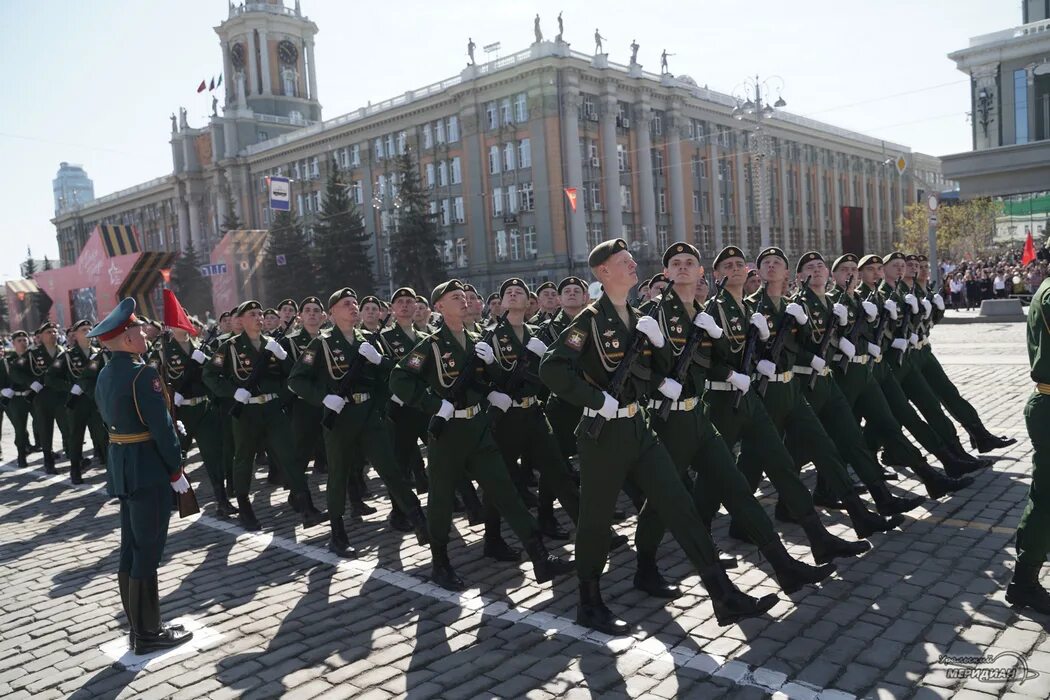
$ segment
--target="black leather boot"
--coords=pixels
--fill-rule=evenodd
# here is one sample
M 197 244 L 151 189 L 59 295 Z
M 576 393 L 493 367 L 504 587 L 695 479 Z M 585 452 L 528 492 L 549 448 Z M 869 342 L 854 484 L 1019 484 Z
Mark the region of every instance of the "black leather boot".
M 546 548 L 539 533 L 535 532 L 525 543 L 525 549 L 528 556 L 533 565 L 534 575 L 538 583 L 543 583 L 549 581 L 554 577 L 572 572 L 575 568 L 575 562 L 561 559 L 549 553 Z
M 18 450 L 17 461 L 18 467 L 23 468 L 28 468 L 28 451 L 24 448 Z
M 960 478 L 970 473 L 978 471 L 988 465 L 971 459 L 969 460 L 958 456 L 949 448 L 943 448 L 933 454 L 942 464 L 947 475 L 953 478 Z
M 568 540 L 571 534 L 561 527 L 553 511 L 553 504 L 549 502 L 541 502 L 538 507 L 537 516 L 537 520 L 540 531 L 546 537 L 552 540 Z
M 412 531 L 413 527 L 408 517 L 400 508 L 396 503 L 392 503 L 390 515 L 388 517 L 388 523 L 392 529 L 402 532 L 408 532 Z
M 131 612 L 130 599 L 130 572 L 118 571 L 118 587 L 123 611 L 128 622 L 129 628 L 129 649 L 134 649 L 135 639 L 134 629 L 132 622 L 133 617 Z
M 983 454 L 992 450 L 1004 448 L 1017 443 L 1016 439 L 1003 436 L 995 436 L 988 431 L 983 424 L 979 422 L 975 425 L 963 426 L 969 435 L 970 439 L 970 444 L 972 448 Z
M 654 555 L 639 552 L 637 556 L 637 567 L 633 582 L 634 588 L 654 597 L 666 599 L 675 599 L 681 596 L 682 592 L 678 587 L 667 582 L 661 575 Z
M 1007 589 L 1006 600 L 1011 606 L 1021 608 L 1030 608 L 1041 614 L 1050 614 L 1050 593 L 1039 583 L 1039 575 L 1041 568 L 1041 564 L 1035 565 L 1018 562 L 1015 569 L 1015 573 Z
M 920 506 L 927 499 L 920 495 L 909 495 L 905 497 L 899 497 L 892 494 L 885 482 L 879 482 L 868 489 L 876 506 L 878 513 L 883 516 L 891 516 L 904 513 Z
M 456 574 L 449 561 L 446 547 L 431 544 L 432 564 L 431 581 L 442 588 L 451 591 L 463 591 L 466 587 L 464 581 Z
M 331 531 L 328 549 L 340 557 L 349 558 L 356 556 L 356 550 L 350 543 L 342 517 L 336 517 L 329 520 Z
M 937 499 L 972 485 L 974 478 L 970 476 L 965 476 L 958 478 L 953 478 L 945 475 L 924 461 L 912 466 L 913 471 L 923 483 L 927 491 L 928 496 L 932 499 Z
M 377 509 L 365 503 L 360 489 L 360 485 L 355 478 L 351 475 L 347 483 L 347 493 L 350 509 L 350 517 L 356 520 L 360 520 L 363 516 L 372 515 L 378 512 Z
M 132 613 L 134 640 L 133 650 L 136 655 L 141 655 L 176 647 L 191 640 L 194 634 L 176 626 L 164 627 L 161 622 L 159 607 L 159 596 L 156 573 L 150 577 L 139 579 L 129 577 L 129 606 Z
M 317 526 L 327 520 L 327 512 L 319 511 L 313 504 L 311 495 L 309 490 L 297 495 L 300 507 L 298 512 L 301 514 L 303 527 L 306 528 Z
M 231 515 L 235 515 L 240 511 L 229 500 L 224 484 L 221 481 L 217 483 L 213 483 L 213 490 L 216 503 L 216 516 L 222 519 L 228 519 Z
M 954 437 L 948 444 L 948 449 L 957 457 L 963 461 L 977 465 L 981 468 L 990 466 L 1000 459 L 1000 457 L 994 456 L 979 456 L 968 454 L 957 437 Z
M 494 507 L 488 505 L 486 517 L 483 553 L 485 557 L 504 562 L 520 562 L 520 551 L 510 546 L 503 538 L 501 534 L 501 517 Z
M 427 520 L 421 506 L 417 504 L 408 514 L 408 518 L 415 533 L 418 545 L 428 545 L 430 541 Z
M 785 593 L 790 594 L 794 593 L 801 589 L 803 585 L 819 583 L 829 577 L 837 569 L 833 563 L 827 563 L 816 566 L 811 566 L 803 562 L 793 559 L 779 539 L 773 541 L 759 549 L 774 571 L 774 577 Z
M 744 593 L 735 587 L 724 570 L 718 564 L 703 568 L 699 573 L 702 581 L 711 599 L 717 621 L 720 626 L 732 625 L 744 619 L 763 615 L 776 605 L 779 600 L 775 594 L 769 594 L 760 598 L 755 598 Z
M 45 450 L 43 453 L 44 473 L 51 475 L 58 473 L 55 467 L 55 455 L 53 451 L 49 450 Z
M 473 526 L 483 523 L 485 518 L 484 510 L 473 484 L 468 480 L 463 480 L 459 485 L 457 489 L 462 499 L 463 507 L 467 515 L 468 523 Z
M 846 510 L 850 518 L 854 530 L 858 537 L 862 539 L 866 538 L 877 532 L 887 532 L 899 526 L 903 521 L 903 516 L 899 515 L 884 517 L 876 513 L 869 511 L 863 501 L 855 494 L 849 494 L 845 499 Z
M 70 477 L 71 483 L 75 485 L 82 484 L 83 480 L 81 468 L 81 464 L 79 460 L 73 459 L 70 463 Z
M 629 634 L 630 626 L 625 622 L 616 618 L 603 602 L 600 589 L 600 578 L 588 580 L 580 580 L 579 585 L 579 600 L 576 618 L 576 624 L 613 636 L 623 636 Z
M 815 511 L 802 518 L 800 523 L 809 540 L 813 557 L 817 564 L 825 564 L 836 558 L 857 556 L 869 550 L 872 546 L 868 542 L 863 540 L 852 542 L 839 538 L 828 531 Z
M 258 520 L 255 515 L 250 500 L 248 496 L 237 496 L 238 512 L 238 518 L 242 526 L 246 531 L 260 531 L 261 527 Z

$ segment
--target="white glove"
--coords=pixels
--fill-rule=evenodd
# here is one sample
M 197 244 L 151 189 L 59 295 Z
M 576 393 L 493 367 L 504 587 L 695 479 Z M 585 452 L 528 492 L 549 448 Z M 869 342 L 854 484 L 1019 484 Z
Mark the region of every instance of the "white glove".
M 723 331 L 718 325 L 712 316 L 702 311 L 694 317 L 693 321 L 694 325 L 705 331 L 709 337 L 716 340 L 722 337 Z
M 265 349 L 272 353 L 278 360 L 282 361 L 286 359 L 287 353 L 281 345 L 276 341 L 270 338 L 265 345 Z
M 0 395 L 7 399 L 13 398 L 14 394 L 13 389 L 9 388 L 5 388 L 0 391 Z
M 82 389 L 79 384 L 73 384 L 71 388 L 70 393 L 75 396 L 79 396 L 84 393 Z
M 454 412 L 454 406 L 446 400 L 442 400 L 441 406 L 439 408 L 436 415 L 441 418 L 447 420 L 451 418 Z
M 247 404 L 251 398 L 251 393 L 246 389 L 242 388 L 238 388 L 235 392 L 234 397 L 235 400 L 243 404 Z
M 395 394 L 391 394 L 391 399 L 395 404 L 399 406 L 403 406 L 404 402 Z
M 785 308 L 785 312 L 793 317 L 799 325 L 805 325 L 808 321 L 808 317 L 801 305 L 791 301 Z
M 191 355 L 191 359 L 199 364 L 203 364 L 207 361 L 207 356 L 199 349 L 195 349 Z
M 676 401 L 680 398 L 683 388 L 681 384 L 673 378 L 666 377 L 659 386 L 658 389 L 665 397 L 672 401 Z
M 838 346 L 841 352 L 849 358 L 853 358 L 856 354 L 856 348 L 852 342 L 845 338 L 840 338 Z
M 945 303 L 943 297 L 939 294 L 934 294 L 933 298 L 933 302 L 941 312 L 945 310 Z
M 868 343 L 868 354 L 873 357 L 881 357 L 881 348 L 878 344 L 872 343 Z
M 912 333 L 909 337 L 909 342 L 913 347 L 917 347 L 919 341 L 919 337 L 916 333 Z
M 185 400 L 182 394 L 176 391 L 173 396 L 173 402 L 174 406 L 178 407 L 184 404 Z
M 179 434 L 184 436 L 187 434 L 184 423 L 180 420 L 175 420 L 175 426 Z
M 841 326 L 847 325 L 848 321 L 848 311 L 846 307 L 840 303 L 835 303 L 833 306 L 833 313 L 838 319 L 838 324 Z
M 506 412 L 511 407 L 513 402 L 510 396 L 504 393 L 497 391 L 490 391 L 486 398 L 490 404 L 501 411 Z
M 547 345 L 541 340 L 535 337 L 531 337 L 526 346 L 527 350 L 538 356 L 542 357 L 547 350 Z
M 325 407 L 336 413 L 341 413 L 347 402 L 344 398 L 334 394 L 329 394 L 324 397 L 322 402 Z
M 751 381 L 749 377 L 731 370 L 731 372 L 726 381 L 731 384 L 744 395 L 749 391 Z
M 911 308 L 913 314 L 918 312 L 918 300 L 914 295 L 909 293 L 905 295 L 905 301 Z
M 609 393 L 602 391 L 604 401 L 602 407 L 598 411 L 599 415 L 608 420 L 615 418 L 618 408 L 618 402 Z
M 905 351 L 907 348 L 907 340 L 903 338 L 896 338 L 891 342 L 891 347 L 899 351 Z
M 376 348 L 369 343 L 363 342 L 358 347 L 358 354 L 371 363 L 377 365 L 381 363 L 382 357 Z
M 768 340 L 770 333 L 768 322 L 763 314 L 756 312 L 751 316 L 750 323 L 758 330 L 760 339 L 764 341 Z
M 898 320 L 898 308 L 896 303 L 892 300 L 887 299 L 884 303 L 884 309 L 889 313 L 892 320 Z
M 483 341 L 478 341 L 475 345 L 475 353 L 478 358 L 482 359 L 486 365 L 492 364 L 495 360 L 493 349 L 489 344 Z
M 932 305 L 930 301 L 924 298 L 920 301 L 924 309 L 924 318 L 929 318 L 932 313 Z
M 42 391 L 44 387 L 39 381 L 33 381 L 30 387 L 36 394 Z
M 179 479 L 171 483 L 172 488 L 176 493 L 181 494 L 185 493 L 190 489 L 190 485 L 184 474 L 180 473 Z
M 758 362 L 756 366 L 756 371 L 760 374 L 770 379 L 774 378 L 776 371 L 776 365 L 771 361 L 764 359 Z
M 665 340 L 658 323 L 655 319 L 648 315 L 644 315 L 637 320 L 637 329 L 646 335 L 654 347 L 661 348 L 664 346 Z
M 864 310 L 869 321 L 874 321 L 878 314 L 878 310 L 875 304 L 866 300 L 862 302 L 862 306 Z
M 814 371 L 819 372 L 823 371 L 826 366 L 826 363 L 824 359 L 818 356 L 814 355 L 810 362 L 810 366 Z

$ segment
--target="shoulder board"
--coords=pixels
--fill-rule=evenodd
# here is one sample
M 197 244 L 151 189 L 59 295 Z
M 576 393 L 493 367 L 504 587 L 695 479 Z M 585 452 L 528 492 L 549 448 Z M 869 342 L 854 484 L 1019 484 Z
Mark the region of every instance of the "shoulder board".
M 598 310 L 596 305 L 592 303 L 582 309 L 573 321 L 578 321 L 587 317 L 592 317 L 598 314 Z

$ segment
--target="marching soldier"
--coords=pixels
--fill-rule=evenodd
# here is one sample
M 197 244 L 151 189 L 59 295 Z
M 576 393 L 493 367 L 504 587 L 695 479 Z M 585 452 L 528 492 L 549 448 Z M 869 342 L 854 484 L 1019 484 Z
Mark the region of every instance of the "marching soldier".
M 100 372 L 95 389 L 95 399 L 110 437 L 107 483 L 108 493 L 120 499 L 121 541 L 118 580 L 122 603 L 131 628 L 131 648 L 137 655 L 179 646 L 194 636 L 179 626 L 169 627 L 161 623 L 157 572 L 166 540 L 174 492 L 183 493 L 190 488 L 181 468 L 181 450 L 160 376 L 140 358 L 149 351 L 141 323 L 134 315 L 135 301 L 129 298 L 122 301 L 88 336 L 97 338 L 113 355 Z
M 482 303 L 481 296 L 476 288 L 472 284 L 464 283 L 465 297 L 467 305 L 467 311 L 466 324 L 469 330 L 474 332 L 481 333 L 483 329 L 481 324 L 482 320 Z
M 41 343 L 27 353 L 27 362 L 23 364 L 16 362 L 12 369 L 12 379 L 18 384 L 27 384 L 32 392 L 32 414 L 37 433 L 38 444 L 43 451 L 44 469 L 47 474 L 56 474 L 53 441 L 54 428 L 57 425 L 62 436 L 63 447 L 65 448 L 67 427 L 64 408 L 65 396 L 44 384 L 48 370 L 54 364 L 61 361 L 61 355 L 64 351 L 57 345 L 57 326 L 50 321 L 45 323 L 35 332 Z
M 532 325 L 538 325 L 549 319 L 553 318 L 557 314 L 559 306 L 559 293 L 554 283 L 550 281 L 545 281 L 536 288 L 535 292 L 539 305 L 539 311 L 533 316 L 528 319 L 528 323 Z
M 11 340 L 13 351 L 5 353 L 2 364 L 5 378 L 1 392 L 6 410 L 14 431 L 18 466 L 24 468 L 28 466 L 28 457 L 30 446 L 28 423 L 31 411 L 31 404 L 33 391 L 25 380 L 29 373 L 29 334 L 25 331 L 19 330 L 12 333 Z
M 434 330 L 431 326 L 431 311 L 428 299 L 422 295 L 417 295 L 416 300 L 416 309 L 413 318 L 413 324 L 417 332 L 423 332 L 430 333 Z
M 496 318 L 500 316 L 502 312 L 498 291 L 494 293 L 490 294 L 486 301 L 486 306 L 488 314 L 488 318 Z
M 562 280 L 558 286 L 560 309 L 556 315 L 544 323 L 539 330 L 538 337 L 548 345 L 552 344 L 586 305 L 587 297 L 587 284 L 577 276 L 569 276 Z M 582 415 L 582 407 L 570 403 L 552 393 L 545 403 L 544 411 L 555 435 L 565 464 L 568 465 L 571 457 L 577 453 L 577 443 L 574 431 Z
M 293 393 L 289 403 L 295 446 L 296 458 L 300 468 L 305 472 L 307 466 L 313 459 L 315 471 L 322 474 L 327 474 L 327 457 L 323 435 L 316 427 L 321 423 L 322 415 L 321 408 L 303 400 Z M 291 300 L 286 300 L 278 307 L 282 313 L 288 309 L 294 308 L 300 319 L 300 327 L 284 335 L 280 342 L 287 352 L 293 365 L 299 359 L 310 343 L 320 335 L 321 327 L 327 318 L 321 301 L 316 295 L 304 298 L 300 306 Z M 290 319 L 282 315 L 282 320 L 286 325 Z
M 274 308 L 266 308 L 263 313 L 263 333 L 270 334 L 274 333 L 283 326 L 280 316 Z
M 378 334 L 382 328 L 380 317 L 382 310 L 382 306 L 377 296 L 369 295 L 362 298 L 360 310 L 360 324 L 361 328 L 371 334 Z
M 300 308 L 298 304 L 292 299 L 288 298 L 279 302 L 277 306 L 277 313 L 282 327 L 289 327 L 299 314 Z

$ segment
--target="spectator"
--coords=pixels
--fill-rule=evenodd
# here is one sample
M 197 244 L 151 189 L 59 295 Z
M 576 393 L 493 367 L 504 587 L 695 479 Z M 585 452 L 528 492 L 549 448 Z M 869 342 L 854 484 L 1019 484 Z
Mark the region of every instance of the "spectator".
M 949 283 L 950 299 L 951 307 L 955 310 L 959 310 L 964 301 L 965 287 L 961 275 L 957 273 L 952 275 Z
M 998 299 L 1006 298 L 1007 294 L 1006 286 L 1005 273 L 1001 270 L 996 272 L 993 282 L 993 287 L 994 297 Z

